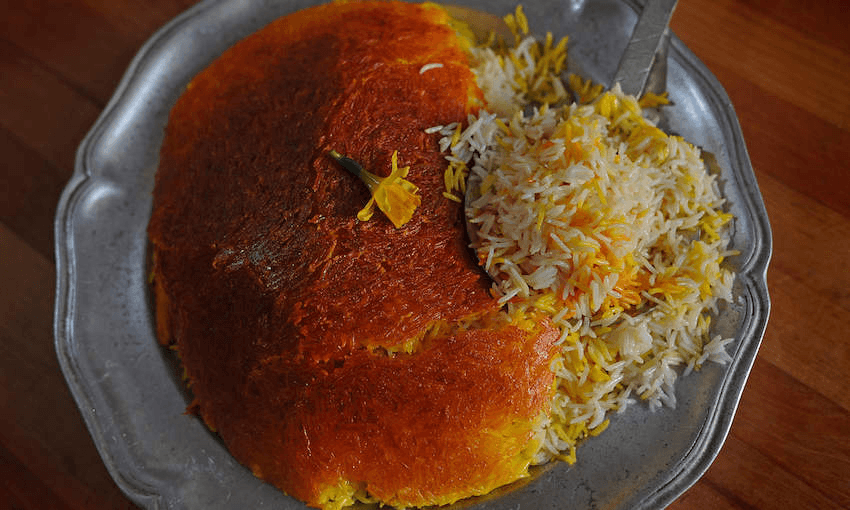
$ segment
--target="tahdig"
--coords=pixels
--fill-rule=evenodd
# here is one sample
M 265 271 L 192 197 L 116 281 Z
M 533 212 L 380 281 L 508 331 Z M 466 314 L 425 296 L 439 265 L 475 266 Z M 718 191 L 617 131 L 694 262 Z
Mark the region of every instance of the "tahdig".
M 400 506 L 445 504 L 489 491 L 524 476 L 536 450 L 539 420 L 546 414 L 554 389 L 550 365 L 558 332 L 547 320 L 530 313 L 507 316 L 489 292 L 489 281 L 467 250 L 461 205 L 442 197 L 444 162 L 437 135 L 424 133 L 428 127 L 460 122 L 482 102 L 463 44 L 444 9 L 432 4 L 367 2 L 322 4 L 284 17 L 236 44 L 191 81 L 171 112 L 161 153 L 149 230 L 154 256 L 153 276 L 158 338 L 177 351 L 194 397 L 191 407 L 220 436 L 235 458 L 287 493 L 319 508 L 339 508 L 358 500 Z M 355 217 L 369 196 L 365 187 L 327 156 L 335 149 L 380 174 L 388 174 L 394 151 L 421 195 L 421 206 L 408 224 L 398 230 L 382 215 L 364 223 Z

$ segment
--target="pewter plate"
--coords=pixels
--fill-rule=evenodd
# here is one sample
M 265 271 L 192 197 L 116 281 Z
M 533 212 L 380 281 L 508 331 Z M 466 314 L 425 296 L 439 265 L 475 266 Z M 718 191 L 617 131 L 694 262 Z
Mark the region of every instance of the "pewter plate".
M 284 14 L 318 2 L 306 0 L 208 0 L 190 9 L 157 32 L 136 56 L 109 104 L 80 146 L 73 175 L 59 202 L 55 228 L 58 279 L 55 315 L 55 338 L 58 357 L 70 388 L 110 474 L 130 499 L 145 508 L 202 509 L 253 508 L 301 509 L 305 506 L 252 476 L 196 418 L 184 413 L 189 397 L 178 378 L 173 358 L 157 344 L 146 279 L 147 225 L 158 155 L 169 110 L 190 79 L 233 43 Z M 736 218 L 732 244 L 741 254 L 728 260 L 738 275 L 734 289 L 735 302 L 721 310 L 713 322 L 716 333 L 735 337 L 728 349 L 734 361 L 724 366 L 710 364 L 680 380 L 676 390 L 677 408 L 652 412 L 640 404 L 614 416 L 606 432 L 580 446 L 575 466 L 557 463 L 535 470 L 530 478 L 484 497 L 460 502 L 454 508 L 492 509 L 619 508 L 658 508 L 667 505 L 698 480 L 718 454 L 727 433 L 761 340 L 769 312 L 766 271 L 771 251 L 770 228 L 734 110 L 723 88 L 707 69 L 674 34 L 669 51 L 668 88 L 674 104 L 667 112 L 667 128 L 715 154 L 721 168 L 721 187 Z M 586 76 L 608 84 L 636 21 L 639 4 L 630 0 L 525 0 L 524 9 L 536 31 L 570 36 L 570 59 Z M 511 12 L 516 0 L 455 2 L 499 15 Z

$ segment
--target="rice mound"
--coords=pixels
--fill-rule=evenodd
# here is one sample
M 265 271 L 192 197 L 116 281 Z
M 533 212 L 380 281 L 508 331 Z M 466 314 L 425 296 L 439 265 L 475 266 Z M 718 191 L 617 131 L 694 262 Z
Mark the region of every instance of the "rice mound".
M 510 313 L 533 309 L 547 314 L 560 329 L 559 350 L 550 367 L 556 378 L 557 389 L 535 461 L 540 464 L 555 458 L 575 463 L 577 442 L 608 427 L 608 411 L 621 411 L 640 399 L 653 408 L 676 405 L 674 389 L 678 366 L 687 374 L 707 361 L 726 363 L 730 358 L 724 347 L 732 339 L 709 335 L 710 319 L 721 301 L 731 301 L 733 273 L 721 263 L 730 255 L 728 229 L 732 216 L 724 208 L 716 176 L 709 174 L 698 149 L 678 136 L 668 136 L 649 120 L 650 108 L 667 103 L 666 96 L 648 95 L 641 99 L 623 94 L 617 84 L 609 91 L 573 75 L 569 78 L 570 91 L 561 85 L 560 75 L 565 66 L 566 38 L 554 46 L 550 35 L 542 42 L 528 35 L 527 23 L 520 10 L 507 20 L 518 36 L 514 47 L 492 44 L 470 49 L 474 69 L 486 106 L 461 125 L 434 126 L 430 131 L 442 134 L 441 147 L 447 153 L 446 196 L 456 200 L 472 185 L 471 222 L 478 229 L 472 245 L 483 268 L 498 277 L 491 290 Z

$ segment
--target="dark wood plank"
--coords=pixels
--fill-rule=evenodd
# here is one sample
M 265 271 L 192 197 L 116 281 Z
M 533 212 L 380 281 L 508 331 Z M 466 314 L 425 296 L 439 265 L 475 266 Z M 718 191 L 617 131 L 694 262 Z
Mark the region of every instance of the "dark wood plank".
M 767 18 L 783 24 L 806 36 L 823 44 L 831 45 L 846 53 L 850 53 L 850 38 L 847 34 L 847 28 L 850 23 L 850 15 L 846 3 L 839 1 L 822 0 L 805 4 L 804 9 L 797 0 L 748 0 L 744 2 L 737 0 L 726 0 L 721 7 L 732 10 L 746 9 L 753 18 Z
M 145 2 L 144 7 L 130 9 L 125 2 L 101 1 L 58 2 L 47 0 L 31 0 L 26 2 L 8 2 L 0 19 L 0 37 L 18 48 L 25 49 L 29 56 L 40 62 L 43 67 L 64 78 L 70 86 L 102 108 L 109 100 L 132 59 L 147 39 L 164 24 L 194 3 L 186 0 Z
M 752 509 L 781 509 L 800 508 L 824 510 L 842 508 L 837 503 L 808 485 L 795 474 L 793 470 L 789 471 L 776 463 L 733 433 L 727 439 L 722 455 L 718 457 L 704 477 L 705 483 L 733 502 L 733 508 Z
M 850 95 L 850 84 L 843 73 L 836 71 L 850 68 L 850 55 L 829 41 L 814 40 L 794 26 L 790 26 L 775 17 L 767 17 L 742 2 L 731 3 L 727 0 L 721 6 L 713 0 L 690 0 L 677 9 L 671 25 L 679 37 L 699 56 L 715 64 L 721 62 L 730 70 L 753 80 L 763 91 L 800 106 L 804 110 L 844 129 L 850 127 L 850 101 L 836 99 Z M 840 19 L 848 20 L 848 14 L 843 14 Z M 709 10 L 712 16 L 705 16 Z
M 17 47 L 0 39 L 0 128 L 15 133 L 17 140 L 37 153 L 52 166 L 69 172 L 72 168 L 77 147 L 98 116 L 101 107 L 70 86 L 68 82 Z
M 850 155 L 850 132 L 820 118 L 791 103 L 765 91 L 748 79 L 728 69 L 724 64 L 714 63 L 711 68 L 728 91 L 742 128 L 752 164 L 758 177 L 766 175 L 775 177 L 788 186 L 808 196 L 846 216 L 850 213 L 850 184 L 844 175 Z
M 37 153 L 16 139 L 13 133 L 0 128 L 0 152 L 3 156 L 6 170 L 0 173 L 0 221 L 42 256 L 47 259 L 52 259 L 54 253 L 53 240 L 53 223 L 57 204 L 61 193 L 70 175 L 68 171 L 60 170 L 47 162 Z
M 821 296 L 825 305 L 833 306 L 846 312 L 850 312 L 850 273 L 839 270 L 850 254 L 850 219 L 845 215 L 840 214 L 773 177 L 761 175 L 759 181 L 774 234 L 774 251 L 770 266 L 777 271 L 770 274 L 783 273 Z M 821 319 L 807 313 L 802 313 L 803 322 L 816 327 Z M 823 331 L 827 335 L 839 335 L 838 331 Z
M 44 68 L 61 77 L 81 94 L 102 107 L 107 102 L 135 51 L 138 39 L 111 26 L 106 18 L 81 3 L 75 2 L 51 2 L 40 0 L 25 2 L 9 2 L 0 22 L 0 32 L 8 43 L 26 52 Z M 86 36 L 97 32 L 97 37 Z
M 776 508 L 849 508 L 850 504 L 850 412 L 824 397 L 765 359 L 760 358 L 756 362 L 730 435 L 730 444 L 742 443 L 727 473 L 715 473 L 728 485 L 741 474 L 740 467 L 751 465 L 755 476 L 760 478 L 757 483 L 739 482 L 754 486 L 765 484 L 764 496 L 773 495 L 777 502 L 787 501 L 796 505 L 783 505 Z
M 143 8 L 130 8 L 124 3 L 111 0 L 84 0 L 86 7 L 99 14 L 117 29 L 125 33 L 132 34 L 138 43 L 142 43 L 156 31 L 169 21 L 197 3 L 193 0 L 153 0 L 145 3 Z
M 23 465 L 7 450 L 0 445 L 0 509 L 15 509 L 48 508 L 58 510 L 68 510 L 72 508 L 54 492 L 44 484 L 43 480 L 31 472 Z

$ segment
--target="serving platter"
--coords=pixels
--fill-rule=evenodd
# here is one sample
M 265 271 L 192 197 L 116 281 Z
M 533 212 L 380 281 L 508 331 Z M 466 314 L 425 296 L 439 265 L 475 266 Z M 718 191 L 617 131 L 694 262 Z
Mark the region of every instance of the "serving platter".
M 220 440 L 195 417 L 184 412 L 189 400 L 173 356 L 156 342 L 148 280 L 146 227 L 150 216 L 154 175 L 169 110 L 193 76 L 234 43 L 282 15 L 318 3 L 307 0 L 252 1 L 208 0 L 188 10 L 157 32 L 136 55 L 114 95 L 78 150 L 75 171 L 60 200 L 55 224 L 57 283 L 55 318 L 56 351 L 65 376 L 109 473 L 129 498 L 144 508 L 255 508 L 300 509 L 305 506 L 258 479 L 232 458 Z M 458 502 L 453 508 L 498 509 L 535 508 L 661 508 L 675 499 L 702 475 L 718 453 L 727 434 L 765 328 L 770 306 L 765 277 L 772 247 L 769 224 L 734 110 L 722 87 L 705 66 L 673 35 L 669 46 L 668 88 L 673 105 L 665 110 L 665 127 L 714 154 L 719 165 L 721 188 L 735 217 L 731 247 L 741 253 L 727 261 L 737 273 L 733 303 L 718 310 L 711 333 L 735 338 L 727 348 L 733 360 L 726 365 L 706 364 L 701 370 L 679 379 L 676 391 L 677 407 L 652 411 L 640 403 L 613 417 L 607 431 L 579 446 L 577 464 L 553 463 L 535 470 L 529 478 L 484 497 Z M 535 32 L 570 36 L 570 67 L 600 83 L 610 82 L 637 18 L 640 3 L 630 0 L 523 1 L 524 10 Z M 514 11 L 515 1 L 457 1 L 454 3 L 500 15 Z

